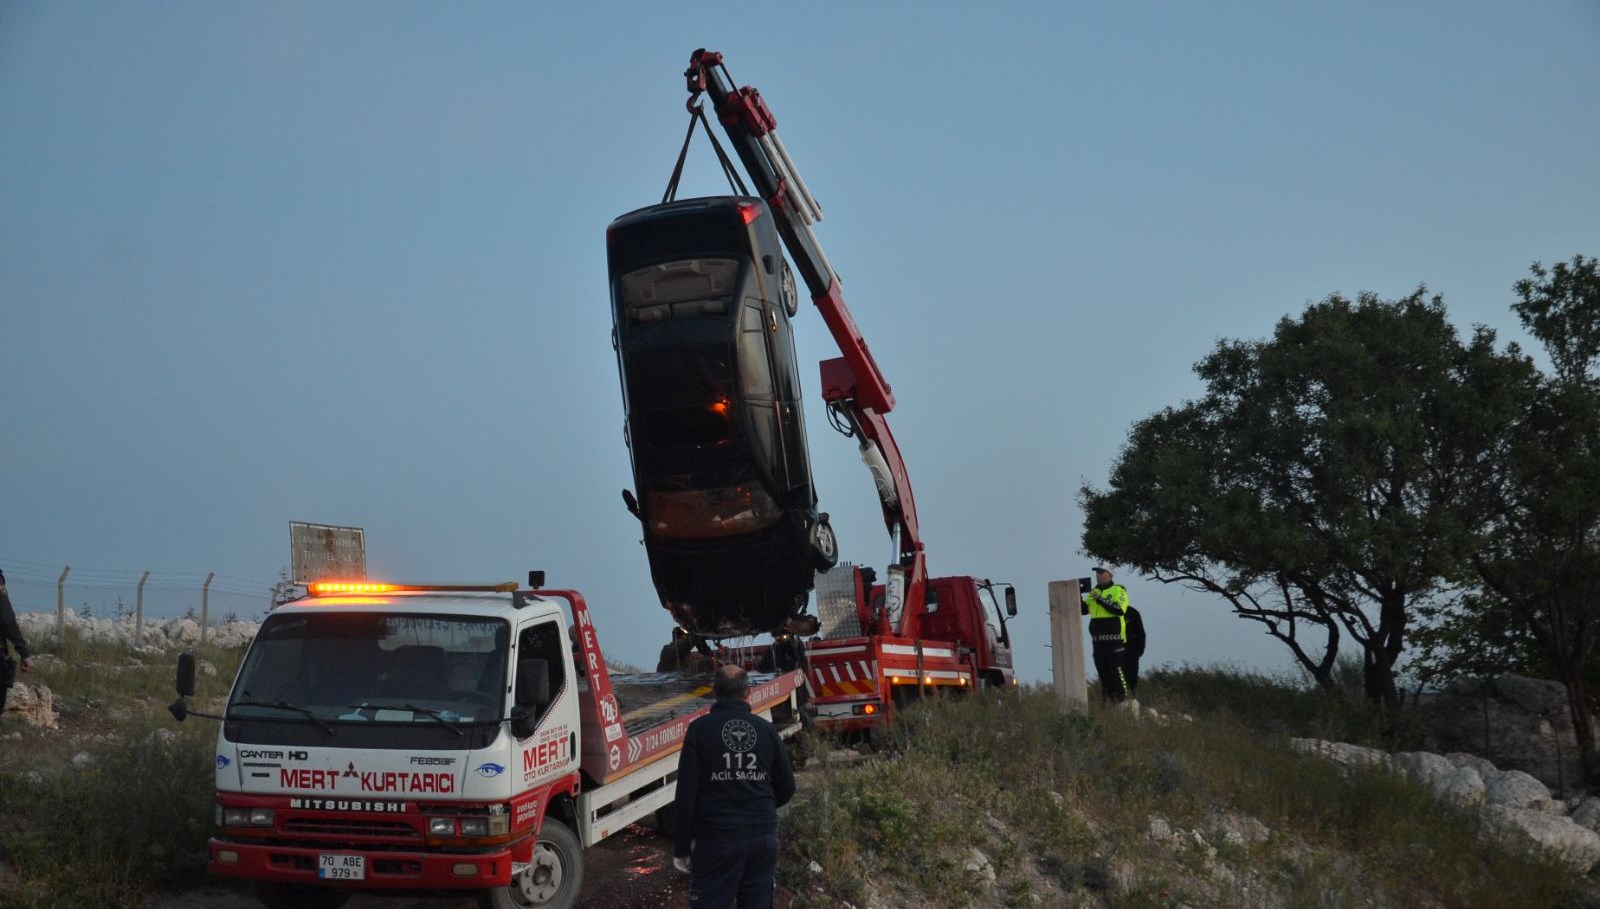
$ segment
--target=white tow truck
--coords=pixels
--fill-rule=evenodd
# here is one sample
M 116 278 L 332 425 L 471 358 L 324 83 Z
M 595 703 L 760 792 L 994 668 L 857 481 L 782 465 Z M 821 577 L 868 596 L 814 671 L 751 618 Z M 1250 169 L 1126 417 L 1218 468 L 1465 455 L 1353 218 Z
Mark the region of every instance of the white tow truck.
M 710 708 L 709 676 L 672 673 L 625 675 L 608 672 L 585 599 L 575 590 L 543 590 L 542 572 L 533 572 L 528 586 L 395 585 L 363 582 L 312 585 L 308 595 L 271 612 L 246 654 L 222 716 L 215 758 L 217 832 L 209 844 L 209 870 L 220 876 L 252 880 L 267 907 L 337 907 L 359 890 L 417 895 L 474 892 L 485 908 L 573 906 L 583 882 L 583 850 L 672 803 L 679 752 L 688 723 Z M 788 737 L 800 729 L 800 672 L 751 676 L 750 702 Z M 184 698 L 194 695 L 194 658 L 179 658 L 177 720 L 193 714 Z

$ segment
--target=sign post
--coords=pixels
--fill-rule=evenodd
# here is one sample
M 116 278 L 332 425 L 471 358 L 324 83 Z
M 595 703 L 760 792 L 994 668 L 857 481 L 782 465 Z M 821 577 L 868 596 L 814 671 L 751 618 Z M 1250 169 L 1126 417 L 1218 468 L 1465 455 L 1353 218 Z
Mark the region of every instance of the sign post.
M 363 528 L 296 522 L 291 522 L 291 544 L 292 582 L 298 586 L 324 580 L 366 580 L 366 572 Z
M 1087 710 L 1088 696 L 1083 627 L 1081 620 L 1081 592 L 1077 580 L 1049 582 L 1049 601 L 1053 676 L 1054 688 L 1059 707 L 1063 712 Z

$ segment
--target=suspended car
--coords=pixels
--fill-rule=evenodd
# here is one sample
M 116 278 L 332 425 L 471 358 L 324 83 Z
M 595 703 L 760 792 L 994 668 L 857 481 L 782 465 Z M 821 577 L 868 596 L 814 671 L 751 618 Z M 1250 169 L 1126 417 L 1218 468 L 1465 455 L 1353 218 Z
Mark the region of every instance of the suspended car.
M 607 231 L 614 325 L 636 495 L 624 491 L 624 500 L 642 523 L 652 577 L 660 598 L 682 628 L 703 638 L 775 632 L 805 608 L 816 570 L 832 566 L 838 549 L 826 514 L 818 513 L 805 434 L 800 381 L 790 321 L 798 306 L 797 287 L 766 204 L 758 198 L 733 196 L 682 200 L 640 209 L 618 217 Z

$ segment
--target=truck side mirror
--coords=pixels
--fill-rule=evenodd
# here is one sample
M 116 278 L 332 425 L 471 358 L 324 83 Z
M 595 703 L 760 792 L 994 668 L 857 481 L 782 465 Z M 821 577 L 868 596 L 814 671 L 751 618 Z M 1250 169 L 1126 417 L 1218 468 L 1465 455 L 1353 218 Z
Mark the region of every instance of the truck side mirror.
M 191 697 L 195 694 L 196 686 L 196 659 L 192 653 L 184 653 L 179 656 L 178 660 L 176 678 L 176 692 L 183 697 Z
M 1008 617 L 1016 617 L 1018 612 L 1015 589 L 1008 586 L 1004 592 L 1005 607 L 1007 612 Z

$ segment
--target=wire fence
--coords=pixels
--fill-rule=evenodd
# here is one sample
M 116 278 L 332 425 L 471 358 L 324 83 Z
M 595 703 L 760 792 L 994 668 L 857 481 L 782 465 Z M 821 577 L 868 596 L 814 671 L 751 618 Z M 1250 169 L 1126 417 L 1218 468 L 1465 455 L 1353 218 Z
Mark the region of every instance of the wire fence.
M 89 568 L 0 557 L 0 566 L 16 612 L 55 612 L 57 640 L 64 634 L 68 612 L 77 619 L 96 618 L 118 620 L 132 616 L 136 640 L 142 638 L 144 625 L 150 621 L 189 617 L 200 625 L 203 637 L 207 628 L 235 620 L 260 621 L 272 607 L 280 583 L 276 580 L 252 579 L 209 572 L 136 570 Z

